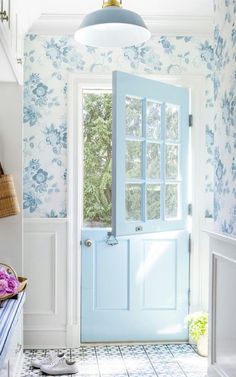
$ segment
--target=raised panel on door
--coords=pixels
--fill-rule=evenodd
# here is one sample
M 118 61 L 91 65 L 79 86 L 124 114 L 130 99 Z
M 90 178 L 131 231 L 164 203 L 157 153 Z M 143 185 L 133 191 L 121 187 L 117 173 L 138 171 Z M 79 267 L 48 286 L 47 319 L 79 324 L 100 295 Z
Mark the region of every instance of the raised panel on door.
M 143 281 L 143 310 L 152 310 L 169 309 L 176 310 L 177 298 L 176 294 L 177 264 L 177 240 L 144 240 L 143 243 L 142 257 L 140 269 L 138 272 L 138 278 Z
M 128 310 L 129 306 L 129 248 L 128 241 L 123 241 L 114 247 L 108 245 L 103 241 L 95 243 L 93 254 L 94 254 L 94 310 Z

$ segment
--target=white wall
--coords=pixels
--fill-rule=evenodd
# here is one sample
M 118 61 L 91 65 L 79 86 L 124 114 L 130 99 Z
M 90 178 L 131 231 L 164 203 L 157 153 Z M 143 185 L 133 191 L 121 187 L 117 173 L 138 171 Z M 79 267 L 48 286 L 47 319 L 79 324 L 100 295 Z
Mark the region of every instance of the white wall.
M 22 87 L 14 83 L 0 83 L 0 160 L 6 173 L 13 174 L 17 195 L 21 207 L 22 197 Z M 22 212 L 18 215 L 5 218 L 0 218 L 0 261 L 11 265 L 17 269 L 18 274 L 22 274 Z

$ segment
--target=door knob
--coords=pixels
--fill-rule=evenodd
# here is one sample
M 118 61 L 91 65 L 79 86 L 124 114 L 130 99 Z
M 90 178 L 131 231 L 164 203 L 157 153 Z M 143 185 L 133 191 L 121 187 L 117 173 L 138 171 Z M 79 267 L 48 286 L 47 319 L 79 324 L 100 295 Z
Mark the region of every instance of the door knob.
M 84 241 L 84 245 L 87 247 L 91 247 L 93 243 L 92 240 L 88 239 Z

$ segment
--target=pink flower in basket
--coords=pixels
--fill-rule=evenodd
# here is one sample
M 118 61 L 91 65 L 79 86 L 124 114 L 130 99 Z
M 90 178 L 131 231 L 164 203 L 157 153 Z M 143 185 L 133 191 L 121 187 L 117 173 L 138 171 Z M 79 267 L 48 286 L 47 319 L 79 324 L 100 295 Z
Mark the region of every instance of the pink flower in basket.
M 7 287 L 8 285 L 7 280 L 0 278 L 0 296 L 4 296 L 6 293 Z
M 10 274 L 5 270 L 0 270 L 0 296 L 4 296 L 8 294 L 10 295 L 15 294 L 16 294 L 19 286 L 19 282 L 17 278 L 14 276 Z

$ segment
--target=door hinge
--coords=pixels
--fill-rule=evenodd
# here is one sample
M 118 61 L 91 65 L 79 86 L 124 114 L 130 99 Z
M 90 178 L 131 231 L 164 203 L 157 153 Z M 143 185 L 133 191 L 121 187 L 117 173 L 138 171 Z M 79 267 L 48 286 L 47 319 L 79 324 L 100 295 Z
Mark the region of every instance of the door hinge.
M 193 127 L 193 116 L 191 113 L 189 116 L 189 127 Z
M 188 206 L 188 215 L 191 216 L 192 216 L 192 203 L 189 203 Z
M 191 234 L 189 234 L 189 238 L 188 247 L 189 253 L 191 253 L 191 245 L 192 247 L 191 240 Z
M 188 300 L 189 308 L 191 303 L 191 301 L 190 303 L 191 299 L 191 291 L 189 287 L 188 292 Z

